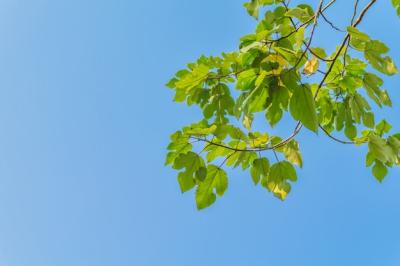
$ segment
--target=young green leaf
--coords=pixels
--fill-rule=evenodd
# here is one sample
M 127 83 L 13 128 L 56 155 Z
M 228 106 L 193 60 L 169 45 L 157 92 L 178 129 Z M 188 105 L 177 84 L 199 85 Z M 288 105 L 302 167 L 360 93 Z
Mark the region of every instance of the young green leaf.
M 387 175 L 388 173 L 387 167 L 381 162 L 377 160 L 376 160 L 372 170 L 372 172 L 375 178 L 380 182 L 382 182 Z
M 313 96 L 309 87 L 303 86 L 295 86 L 292 97 L 290 101 L 290 111 L 294 119 L 298 120 L 302 122 L 304 126 L 313 131 L 316 132 L 318 131 L 318 122 L 315 104 Z
M 251 176 L 254 183 L 256 186 L 260 181 L 260 180 L 267 177 L 269 173 L 270 168 L 270 164 L 268 159 L 266 158 L 262 158 L 254 160 L 252 166 L 250 170 Z
M 228 180 L 226 172 L 220 168 L 214 165 L 209 165 L 207 168 L 207 175 L 204 181 L 200 182 L 197 189 L 196 194 L 196 201 L 198 209 L 203 209 L 209 206 L 214 203 L 216 199 L 216 194 L 221 197 L 225 192 L 228 185 Z
M 397 12 L 397 14 L 400 18 L 400 0 L 392 0 L 392 3 Z
M 267 178 L 263 178 L 262 182 L 261 182 L 264 187 L 271 192 L 277 197 L 282 200 L 285 200 L 287 196 L 291 189 L 291 187 L 288 181 L 297 181 L 297 176 L 296 171 L 292 164 L 286 161 L 282 161 L 273 165 L 270 169 L 269 174 Z

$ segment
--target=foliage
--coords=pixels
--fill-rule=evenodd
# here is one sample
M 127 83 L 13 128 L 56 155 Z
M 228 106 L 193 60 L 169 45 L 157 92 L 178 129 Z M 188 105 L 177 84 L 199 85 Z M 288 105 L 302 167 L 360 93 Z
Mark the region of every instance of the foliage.
M 395 63 L 388 55 L 389 49 L 384 43 L 371 37 L 357 28 L 376 1 L 372 0 L 362 9 L 358 9 L 359 1 L 355 1 L 354 14 L 348 27 L 343 32 L 343 39 L 331 54 L 323 48 L 314 46 L 313 41 L 318 23 L 327 22 L 333 30 L 342 31 L 327 18 L 327 10 L 335 4 L 334 0 L 326 4 L 321 0 L 315 9 L 307 4 L 290 7 L 287 2 L 279 0 L 252 0 L 244 5 L 250 15 L 259 21 L 254 33 L 242 37 L 237 51 L 209 57 L 201 56 L 196 62 L 188 64 L 186 69 L 178 71 L 173 79 L 166 85 L 175 91 L 174 101 L 199 106 L 204 117 L 201 121 L 185 127 L 173 134 L 168 149 L 166 164 L 179 171 L 178 180 L 182 193 L 195 188 L 197 208 L 202 209 L 214 203 L 217 197 L 224 194 L 228 186 L 228 177 L 224 167 L 239 168 L 248 171 L 255 185 L 259 184 L 278 198 L 284 201 L 291 189 L 291 184 L 297 180 L 296 168 L 303 167 L 303 160 L 296 137 L 303 127 L 316 133 L 320 131 L 339 143 L 355 145 L 367 145 L 366 165 L 372 168 L 372 173 L 379 182 L 383 181 L 390 168 L 400 163 L 400 134 L 390 134 L 391 126 L 385 119 L 376 124 L 374 110 L 392 104 L 388 92 L 382 88 L 383 82 L 377 73 L 391 76 L 398 72 Z M 271 129 L 281 122 L 286 112 L 297 122 L 292 134 L 285 138 L 257 130 L 253 125 L 254 120 L 265 120 Z M 392 4 L 400 16 L 400 0 L 392 0 Z M 334 136 L 334 132 L 343 133 L 349 140 L 342 140 Z M 263 17 L 258 16 L 262 9 L 265 13 Z

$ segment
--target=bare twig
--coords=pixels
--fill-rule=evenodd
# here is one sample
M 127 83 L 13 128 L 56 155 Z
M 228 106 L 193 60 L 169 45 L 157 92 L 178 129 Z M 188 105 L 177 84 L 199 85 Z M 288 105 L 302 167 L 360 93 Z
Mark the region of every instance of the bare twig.
M 343 144 L 354 144 L 352 145 L 356 144 L 355 142 L 351 141 L 344 141 L 339 139 L 335 137 L 331 134 L 321 125 L 319 125 L 319 127 L 327 136 L 335 141 L 340 143 Z
M 337 31 L 341 32 L 345 32 L 345 31 L 339 28 L 332 23 L 324 14 L 324 13 L 321 12 L 321 15 L 323 19 L 324 19 L 326 23 L 328 23 L 331 27 L 332 28 Z
M 359 2 L 359 0 L 356 0 L 355 3 L 354 7 L 353 16 L 351 20 L 351 25 L 353 25 L 355 19 L 357 14 Z

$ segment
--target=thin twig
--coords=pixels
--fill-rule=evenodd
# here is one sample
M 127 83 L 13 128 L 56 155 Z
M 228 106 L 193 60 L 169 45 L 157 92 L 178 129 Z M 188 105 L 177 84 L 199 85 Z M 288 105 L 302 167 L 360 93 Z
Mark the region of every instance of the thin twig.
M 309 49 L 310 51 L 310 46 L 311 46 L 315 31 L 317 24 L 318 17 L 321 11 L 324 0 L 320 0 L 320 2 L 318 6 L 314 20 L 313 27 L 312 27 L 308 43 L 306 43 L 306 48 L 296 63 L 293 67 L 293 69 L 296 69 L 301 62 Z M 291 20 L 292 22 L 293 24 L 293 20 Z
M 324 8 L 318 8 L 317 12 L 315 12 L 315 15 L 305 22 L 298 28 L 300 28 L 303 26 L 307 27 L 309 26 L 311 21 L 314 21 L 313 25 L 315 28 L 316 24 L 317 17 L 321 14 L 333 4 L 336 0 L 332 0 L 331 2 L 327 4 Z M 306 43 L 308 42 L 303 41 L 303 43 L 306 47 L 306 48 L 299 61 L 297 62 L 301 62 L 307 51 L 309 52 L 317 58 L 321 60 L 321 61 L 328 62 L 333 61 L 330 59 L 321 57 L 311 49 L 310 48 L 311 43 Z M 289 10 L 289 5 L 284 2 L 282 2 L 282 3 L 287 11 Z M 296 28 L 296 26 L 292 18 L 290 16 L 289 18 L 290 20 L 292 25 Z M 312 35 L 313 35 L 314 28 L 312 30 L 311 36 Z
M 343 30 L 334 25 L 324 14 L 324 13 L 321 12 L 321 15 L 323 19 L 324 19 L 326 23 L 328 23 L 331 27 L 332 28 L 337 31 L 342 32 L 347 32 Z
M 202 139 L 197 137 L 191 136 L 189 137 L 197 140 L 206 142 L 213 145 L 231 150 L 235 152 L 256 152 L 270 150 L 274 150 L 284 146 L 288 143 L 293 140 L 296 135 L 300 132 L 303 126 L 301 122 L 299 121 L 296 126 L 294 132 L 287 138 L 279 143 L 272 146 L 261 148 L 255 148 L 245 149 L 233 148 L 219 143 L 215 143 L 206 139 Z M 324 83 L 331 72 L 337 60 L 344 48 L 350 37 L 348 33 L 344 39 L 342 43 L 332 61 L 329 68 L 320 83 L 314 95 L 314 99 L 316 99 L 318 95 L 321 88 L 323 87 Z M 356 27 L 360 24 L 368 10 L 372 7 L 376 0 L 371 0 L 361 12 L 358 18 L 352 26 Z M 329 134 L 330 137 L 340 142 L 345 142 L 338 139 Z M 324 129 L 322 130 L 326 133 L 330 133 Z M 234 153 L 229 156 L 230 158 Z M 314 22 L 314 27 L 316 25 Z
M 344 141 L 339 139 L 335 137 L 331 134 L 321 125 L 319 125 L 319 128 L 330 138 L 342 144 L 354 144 L 352 145 L 356 144 L 355 142 L 351 141 Z
M 357 14 L 359 2 L 359 0 L 356 0 L 355 3 L 354 7 L 353 16 L 351 20 L 351 25 L 353 25 L 355 19 Z

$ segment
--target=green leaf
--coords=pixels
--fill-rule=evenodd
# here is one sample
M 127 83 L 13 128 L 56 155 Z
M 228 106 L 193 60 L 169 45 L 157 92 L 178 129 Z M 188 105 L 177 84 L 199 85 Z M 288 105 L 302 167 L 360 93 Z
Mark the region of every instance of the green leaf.
M 260 9 L 259 1 L 257 0 L 252 0 L 249 2 L 244 4 L 244 6 L 249 14 L 250 15 L 256 19 L 258 19 L 259 15 L 259 7 Z
M 365 69 L 367 66 L 368 65 L 364 62 L 356 58 L 347 58 L 347 65 L 345 66 L 346 70 L 350 75 L 354 75 L 357 76 L 362 75 L 365 73 Z
M 354 125 L 353 123 L 347 123 L 346 121 L 345 126 L 345 133 L 346 137 L 347 137 L 351 140 L 355 139 L 357 136 L 357 129 Z
M 184 136 L 181 131 L 177 131 L 177 132 L 171 135 L 171 142 L 168 146 L 167 148 L 169 151 L 167 154 L 166 158 L 165 165 L 170 165 L 174 163 L 177 157 L 188 152 L 192 150 L 192 146 L 189 142 L 189 140 L 188 136 Z
M 383 57 L 382 54 L 388 53 L 389 49 L 386 45 L 379 41 L 375 40 L 374 40 L 367 43 L 365 49 L 364 53 L 365 57 L 374 68 L 384 74 L 389 75 L 393 75 L 397 73 L 398 71 L 396 66 L 391 58 L 387 56 Z
M 292 164 L 286 161 L 282 161 L 280 162 L 275 164 L 271 167 L 269 175 L 270 179 L 287 179 L 293 181 L 297 181 L 297 176 L 296 171 Z
M 282 200 L 286 198 L 291 189 L 291 187 L 288 181 L 297 181 L 297 175 L 295 169 L 292 164 L 286 161 L 282 161 L 273 165 L 270 169 L 269 174 L 267 178 L 263 178 L 261 184 L 271 192 L 277 197 Z
M 351 37 L 356 39 L 360 41 L 366 42 L 370 41 L 370 37 L 366 34 L 362 32 L 356 28 L 351 26 L 350 26 L 346 28 Z
M 330 97 L 322 97 L 322 95 L 321 95 L 318 100 L 317 105 L 319 109 L 318 116 L 319 123 L 324 126 L 326 126 L 332 123 L 333 122 L 332 120 L 334 112 L 334 107 L 331 101 Z
M 185 170 L 178 175 L 178 180 L 182 192 L 186 192 L 194 187 L 194 175 L 200 168 L 204 167 L 204 162 L 202 158 L 200 156 L 193 152 L 189 152 L 185 154 L 180 154 L 175 160 L 173 166 L 173 168 L 178 170 L 181 169 L 185 168 Z
M 399 136 L 393 135 L 394 136 L 390 136 L 387 141 L 389 145 L 390 146 L 391 146 L 395 153 L 395 154 L 399 155 L 400 151 L 400 140 Z
M 214 134 L 218 139 L 222 140 L 229 136 L 233 139 L 238 140 L 247 140 L 247 135 L 239 128 L 232 125 L 226 124 L 219 124 Z
M 248 112 L 254 113 L 255 112 L 259 112 L 265 109 L 266 100 L 268 96 L 268 89 L 265 85 L 265 81 L 267 80 L 267 72 L 263 71 L 262 71 L 260 75 L 258 77 L 255 82 L 255 87 L 243 102 L 242 105 L 242 109 L 245 109 L 248 105 Z
M 221 197 L 225 192 L 228 185 L 228 180 L 226 172 L 220 168 L 214 165 L 209 165 L 207 168 L 207 175 L 204 181 L 199 183 L 196 193 L 196 201 L 198 209 L 203 209 L 210 206 L 214 203 L 216 199 L 216 194 Z
M 290 9 L 288 10 L 285 15 L 291 17 L 296 18 L 302 22 L 305 22 L 311 19 L 313 15 L 313 14 L 310 13 L 310 9 L 306 8 L 296 7 L 292 9 Z
M 383 80 L 377 76 L 371 73 L 366 73 L 363 78 L 363 84 L 369 97 L 373 100 L 380 106 L 384 105 L 389 106 L 393 105 L 392 104 L 390 98 L 386 91 L 381 90 L 380 88 L 383 84 Z
M 228 149 L 220 146 L 214 145 L 209 145 L 205 150 L 208 152 L 206 156 L 208 162 L 211 162 L 220 157 L 225 157 L 227 156 L 232 152 Z M 214 144 L 215 143 L 221 144 L 219 142 L 214 140 Z
M 385 140 L 373 134 L 372 133 L 369 137 L 369 141 L 368 148 L 369 146 L 369 151 L 374 157 L 376 159 L 382 162 L 383 163 L 388 163 L 386 162 L 392 163 L 396 161 L 397 160 L 397 156 L 394 152 L 392 148 L 387 144 Z
M 268 102 L 267 105 L 269 105 L 266 112 L 266 118 L 272 127 L 278 123 L 281 119 L 283 114 L 283 110 L 286 110 L 288 105 L 289 99 L 289 92 L 287 88 L 278 86 L 279 85 L 274 84 L 270 86 Z
M 249 2 L 244 4 L 244 6 L 247 10 L 250 16 L 255 17 L 253 18 L 258 19 L 259 10 L 262 6 L 274 4 L 275 2 L 275 0 L 252 0 Z
M 224 84 L 220 83 L 212 88 L 211 92 L 212 96 L 210 98 L 209 102 L 204 106 L 203 110 L 203 114 L 206 119 L 209 119 L 215 115 L 215 122 L 222 124 L 228 121 L 225 115 L 233 115 L 233 111 L 235 103 L 232 97 L 231 98 L 229 87 Z
M 205 167 L 200 167 L 195 173 L 195 178 L 199 180 L 200 181 L 204 181 L 205 177 L 206 179 L 207 173 L 207 168 Z
M 267 177 L 269 172 L 270 166 L 269 160 L 266 158 L 262 158 L 254 160 L 252 166 L 250 170 L 251 176 L 254 183 L 256 185 L 259 183 L 262 178 L 266 178 Z
M 397 14 L 400 18 L 400 0 L 392 0 L 392 4 L 396 10 L 397 12 Z
M 210 175 L 213 175 L 213 172 L 211 171 L 215 171 L 214 181 L 213 184 L 215 188 L 215 190 L 218 196 L 223 196 L 227 188 L 228 184 L 228 180 L 226 172 L 221 169 L 217 167 L 209 166 Z
M 363 122 L 366 127 L 373 128 L 375 127 L 375 120 L 374 113 L 370 112 L 366 112 L 363 116 Z
M 256 19 L 258 19 L 259 15 L 259 9 L 264 5 L 270 5 L 274 3 L 276 1 L 274 0 L 251 0 L 251 1 L 244 4 L 244 6 L 249 14 L 250 15 Z
M 173 78 L 166 84 L 166 88 L 167 87 L 171 89 L 173 89 L 177 86 L 175 84 L 178 80 L 178 79 L 174 77 L 175 78 Z
M 249 134 L 249 138 L 251 147 L 256 148 L 266 147 L 269 140 L 269 135 L 266 133 L 263 134 L 258 132 L 250 132 Z
M 283 115 L 283 112 L 279 105 L 273 104 L 267 110 L 266 114 L 266 118 L 270 125 L 273 127 L 280 121 Z
M 295 165 L 302 167 L 303 165 L 303 161 L 302 156 L 299 150 L 299 145 L 297 141 L 293 140 L 292 140 L 282 148 L 282 151 L 285 156 L 286 160 Z
M 202 127 L 190 127 L 190 128 L 185 130 L 185 133 L 189 135 L 208 135 L 214 133 L 217 128 L 217 126 L 216 125 L 212 125 L 209 127 L 204 128 Z
M 290 111 L 294 119 L 301 121 L 304 126 L 313 131 L 316 132 L 318 131 L 318 120 L 315 105 L 314 99 L 311 90 L 306 86 L 298 86 L 294 89 L 292 97 L 290 101 Z
M 180 186 L 180 188 L 182 193 L 186 192 L 194 188 L 195 186 L 195 182 L 192 176 L 191 176 L 184 172 L 180 172 L 178 175 L 178 182 Z
M 305 38 L 304 34 L 305 36 L 305 29 L 306 28 L 302 27 L 296 32 L 295 37 L 295 42 L 297 49 L 297 50 L 301 50 L 301 48 L 303 44 Z
M 345 124 L 346 117 L 345 106 L 343 103 L 339 103 L 337 109 L 337 113 L 335 119 L 335 127 L 337 131 L 341 131 L 343 128 Z
M 368 152 L 366 158 L 366 166 L 369 167 L 375 162 L 375 157 L 372 153 Z
M 313 47 L 315 48 L 310 48 L 310 50 L 311 50 L 314 55 L 315 53 L 318 57 L 322 58 L 326 58 L 327 56 L 327 55 L 324 49 L 319 47 Z
M 398 71 L 396 66 L 391 58 L 387 56 L 381 56 L 389 51 L 389 49 L 385 44 L 378 40 L 371 40 L 369 36 L 366 34 L 353 27 L 348 27 L 348 31 L 351 37 L 351 42 L 352 46 L 359 50 L 364 52 L 365 57 L 371 65 L 373 67 L 377 70 L 384 74 L 389 75 L 395 75 Z
M 244 71 L 239 74 L 238 73 L 238 78 L 237 82 L 236 87 L 238 90 L 249 90 L 255 86 L 255 81 L 258 75 L 256 69 L 249 69 L 245 71 Z
M 386 120 L 382 120 L 377 126 L 376 124 L 375 131 L 379 134 L 377 135 L 382 136 L 390 131 L 392 127 Z
M 375 178 L 380 182 L 382 182 L 387 175 L 388 173 L 387 167 L 381 162 L 377 160 L 376 160 L 372 170 L 372 172 Z
M 200 65 L 195 67 L 192 71 L 192 72 L 187 73 L 185 76 L 175 83 L 177 90 L 184 90 L 186 93 L 203 82 L 206 79 L 209 72 L 209 67 L 205 65 Z
M 257 42 L 257 36 L 254 34 L 247 34 L 249 35 L 242 36 L 240 39 L 240 43 L 239 47 L 241 52 L 242 52 L 242 57 L 248 58 L 249 57 L 253 57 L 259 53 L 251 50 L 251 48 L 252 48 L 258 45 L 253 43 Z M 243 61 L 245 62 L 249 61 L 244 59 Z M 247 65 L 247 63 L 244 63 L 244 65 Z M 249 60 L 252 61 L 252 59 Z

